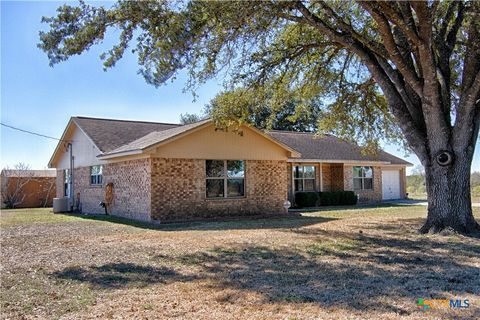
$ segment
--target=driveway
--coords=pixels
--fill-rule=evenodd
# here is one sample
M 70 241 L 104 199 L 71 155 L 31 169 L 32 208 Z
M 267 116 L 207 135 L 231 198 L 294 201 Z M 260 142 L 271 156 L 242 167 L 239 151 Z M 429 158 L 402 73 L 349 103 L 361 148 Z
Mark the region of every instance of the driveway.
M 428 204 L 426 200 L 422 200 L 404 199 L 400 199 L 396 200 L 386 200 L 381 203 L 400 205 L 420 205 L 427 206 Z M 472 203 L 472 206 L 475 207 L 480 207 L 480 203 Z

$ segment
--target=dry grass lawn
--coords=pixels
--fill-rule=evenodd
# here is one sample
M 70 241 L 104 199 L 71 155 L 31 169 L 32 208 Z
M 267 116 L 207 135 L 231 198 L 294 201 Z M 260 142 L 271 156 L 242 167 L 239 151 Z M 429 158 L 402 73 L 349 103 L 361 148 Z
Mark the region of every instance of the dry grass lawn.
M 422 224 L 426 208 L 419 206 L 385 206 L 374 208 L 345 208 L 306 213 L 303 217 L 181 224 L 153 227 L 114 218 L 56 215 L 45 209 L 2 211 L 1 220 L 1 318 L 6 319 L 168 319 L 404 319 L 480 318 L 480 239 L 448 233 L 434 236 L 417 234 L 416 229 Z M 417 298 L 454 299 L 470 299 L 470 309 L 417 310 Z M 480 218 L 480 208 L 475 208 L 475 215 Z

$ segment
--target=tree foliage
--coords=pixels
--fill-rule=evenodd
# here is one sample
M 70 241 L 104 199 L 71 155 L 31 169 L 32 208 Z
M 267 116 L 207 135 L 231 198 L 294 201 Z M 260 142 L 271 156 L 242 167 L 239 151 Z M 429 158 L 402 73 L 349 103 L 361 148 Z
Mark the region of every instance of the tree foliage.
M 228 89 L 241 88 L 252 91 L 250 97 L 269 90 L 272 100 L 272 110 L 278 109 L 292 101 L 309 101 L 322 98 L 327 99 L 326 120 L 320 127 L 327 130 L 337 128 L 336 133 L 346 137 L 354 134 L 363 140 L 370 141 L 390 132 L 394 125 L 393 116 L 400 126 L 410 145 L 418 151 L 426 151 L 420 139 L 427 135 L 424 114 L 419 103 L 423 95 L 422 86 L 430 80 L 439 84 L 435 102 L 443 109 L 439 122 L 450 131 L 452 114 L 458 114 L 457 119 L 463 119 L 460 101 L 462 92 L 470 88 L 476 98 L 479 90 L 478 68 L 480 64 L 478 44 L 479 5 L 474 2 L 428 2 L 405 3 L 326 1 L 299 2 L 291 1 L 162 1 L 119 1 L 109 8 L 97 7 L 81 2 L 78 6 L 64 5 L 59 8 L 56 17 L 44 17 L 43 22 L 48 23 L 50 31 L 40 33 L 40 48 L 46 52 L 52 65 L 82 53 L 103 40 L 108 28 L 118 28 L 121 32 L 118 44 L 103 54 L 105 68 L 113 67 L 133 41 L 137 44 L 131 50 L 138 55 L 139 71 L 149 83 L 158 86 L 175 77 L 181 69 L 186 69 L 190 75 L 189 88 L 193 88 L 224 72 L 229 74 Z M 424 71 L 432 59 L 437 67 L 430 68 L 428 78 Z M 388 101 L 382 101 L 381 91 L 386 95 Z
M 191 113 L 187 113 L 183 114 L 184 113 L 180 114 L 180 124 L 184 125 L 194 123 L 202 120 L 204 118 L 200 115 Z
M 223 127 L 234 126 L 241 124 L 249 124 L 261 129 L 274 130 L 283 130 L 305 132 L 316 132 L 318 127 L 318 119 L 320 118 L 321 108 L 318 102 L 314 101 L 307 103 L 299 101 L 286 101 L 281 105 L 272 101 L 273 97 L 264 91 L 257 90 L 253 91 L 242 88 L 231 91 L 222 92 L 215 97 L 206 107 L 204 113 L 216 120 L 217 124 Z
M 50 26 L 50 31 L 40 33 L 40 46 L 48 55 L 51 65 L 67 60 L 71 56 L 80 54 L 103 40 L 109 27 L 121 29 L 119 43 L 101 56 L 106 69 L 113 67 L 124 54 L 131 42 L 137 41 L 132 51 L 138 55 L 139 73 L 151 84 L 158 86 L 175 77 L 181 69 L 186 69 L 191 78 L 186 87 L 193 90 L 206 81 L 219 75 L 227 74 L 226 89 L 230 91 L 218 96 L 212 103 L 216 108 L 212 114 L 218 125 L 233 125 L 245 122 L 264 127 L 311 131 L 317 129 L 317 120 L 321 131 L 332 132 L 345 138 L 362 142 L 372 142 L 382 137 L 399 140 L 400 134 L 381 92 L 358 58 L 306 23 L 295 23 L 284 17 L 295 8 L 291 2 L 245 1 L 198 1 L 182 2 L 160 1 L 119 1 L 110 8 L 95 7 L 82 2 L 77 6 L 65 5 L 59 8 L 57 17 L 42 18 Z M 238 119 L 220 117 L 224 115 L 230 115 L 233 110 L 245 117 Z M 351 13 L 361 17 L 357 11 L 350 9 Z M 239 96 L 241 91 L 241 98 L 237 100 L 231 97 Z M 312 115 L 319 116 L 312 122 Z M 228 100 L 229 105 L 221 105 Z M 302 122 L 296 126 L 292 122 Z

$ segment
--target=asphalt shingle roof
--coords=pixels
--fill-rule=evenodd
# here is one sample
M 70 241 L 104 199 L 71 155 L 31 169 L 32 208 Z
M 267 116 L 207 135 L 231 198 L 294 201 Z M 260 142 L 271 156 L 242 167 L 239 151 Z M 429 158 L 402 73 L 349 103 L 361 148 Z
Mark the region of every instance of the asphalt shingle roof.
M 88 135 L 104 155 L 108 155 L 132 151 L 142 150 L 156 144 L 203 125 L 212 120 L 208 119 L 191 124 L 185 125 L 150 122 L 93 118 L 83 117 L 73 117 L 74 122 Z M 410 163 L 386 152 L 381 151 L 376 155 L 363 155 L 359 146 L 352 144 L 330 135 L 319 136 L 313 133 L 304 133 L 288 131 L 270 131 L 266 133 L 274 139 L 301 154 L 301 159 L 332 161 L 372 161 L 387 162 L 400 165 L 411 165 Z
M 390 162 L 391 164 L 406 165 L 411 165 L 410 163 L 381 150 L 377 155 L 362 155 L 360 147 L 342 140 L 336 137 L 329 135 L 317 135 L 313 133 L 303 133 L 288 131 L 271 131 L 267 133 L 273 138 L 279 141 L 302 154 L 300 159 L 348 161 L 373 161 Z
M 99 149 L 103 152 L 109 152 L 155 131 L 161 131 L 179 127 L 182 125 L 176 124 L 160 123 L 152 122 L 106 119 L 83 117 L 73 117 L 73 121 L 88 135 Z
M 110 151 L 104 154 L 113 154 L 137 150 L 142 150 L 156 144 L 167 140 L 180 134 L 200 126 L 210 121 L 211 120 L 208 119 L 190 124 L 175 127 L 171 129 L 160 131 L 154 131 L 149 133 L 142 137 L 120 147 Z

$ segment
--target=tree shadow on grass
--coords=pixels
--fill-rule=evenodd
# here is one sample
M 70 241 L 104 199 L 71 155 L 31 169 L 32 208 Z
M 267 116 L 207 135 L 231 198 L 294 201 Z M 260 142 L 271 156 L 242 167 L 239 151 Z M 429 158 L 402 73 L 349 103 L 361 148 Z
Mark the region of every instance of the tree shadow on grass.
M 336 220 L 336 218 L 317 217 L 296 215 L 278 216 L 267 217 L 263 216 L 243 217 L 239 217 L 231 218 L 221 217 L 207 221 L 186 222 L 178 223 L 155 224 L 147 222 L 138 221 L 121 217 L 106 215 L 73 215 L 76 217 L 88 220 L 97 221 L 103 221 L 115 223 L 134 227 L 144 229 L 164 231 L 213 230 L 226 230 L 261 229 L 285 229 L 298 228 L 325 222 Z
M 405 208 L 406 205 L 391 203 L 385 203 L 379 202 L 381 203 L 369 203 L 353 205 L 326 206 L 315 207 L 305 208 L 296 208 L 288 210 L 291 212 L 304 213 L 317 212 L 342 211 L 358 211 L 374 209 L 380 209 L 391 208 L 395 209 L 400 208 Z
M 417 232 L 425 222 L 427 220 L 424 218 L 411 218 L 409 219 L 401 219 L 401 224 L 400 222 L 394 223 L 385 223 L 383 224 L 375 222 L 368 223 L 368 222 L 362 224 L 362 229 L 376 230 L 380 230 L 386 233 L 395 235 L 399 235 L 404 234 L 408 232 Z M 432 236 L 441 238 L 446 236 L 459 237 L 463 237 L 460 239 L 480 239 L 480 231 L 473 232 L 468 234 L 460 234 L 450 229 L 445 230 Z M 424 237 L 428 237 L 425 234 Z
M 371 234 L 314 228 L 294 228 L 282 231 L 301 235 L 302 241 L 293 247 L 282 247 L 280 242 L 276 248 L 259 245 L 249 245 L 219 246 L 207 251 L 177 255 L 159 255 L 155 258 L 163 265 L 174 265 L 174 268 L 121 263 L 83 268 L 69 268 L 52 274 L 61 279 L 67 279 L 90 283 L 94 287 L 110 289 L 129 287 L 145 287 L 150 285 L 189 281 L 200 281 L 201 285 L 217 291 L 231 289 L 241 293 L 256 293 L 264 304 L 290 303 L 319 305 L 324 308 L 334 307 L 354 312 L 392 312 L 398 315 L 406 315 L 416 312 L 416 302 L 418 298 L 435 299 L 450 298 L 449 293 L 462 300 L 466 294 L 480 295 L 480 269 L 475 261 L 480 254 L 480 243 L 473 240 L 464 243 L 441 241 L 434 237 L 411 237 L 407 234 Z M 468 317 L 479 310 L 477 305 L 467 310 L 462 310 L 461 316 Z M 185 275 L 183 270 L 195 270 L 195 276 Z M 378 230 L 384 225 L 378 223 Z
M 324 307 L 336 307 L 359 311 L 372 310 L 409 314 L 416 311 L 415 303 L 418 298 L 446 298 L 449 292 L 454 292 L 459 298 L 464 294 L 480 294 L 480 282 L 472 280 L 480 276 L 480 267 L 464 259 L 478 257 L 480 246 L 472 244 L 460 245 L 454 249 L 447 245 L 443 246 L 431 241 L 417 241 L 405 239 L 387 239 L 342 232 L 321 231 L 314 236 L 315 241 L 303 248 L 289 249 L 275 249 L 259 246 L 248 246 L 241 248 L 219 247 L 211 251 L 186 255 L 177 258 L 179 262 L 200 267 L 202 276 L 214 280 L 210 282 L 219 289 L 229 288 L 262 294 L 265 303 L 287 302 L 320 304 Z M 401 297 L 412 303 L 407 307 L 395 304 Z M 446 253 L 430 252 L 430 248 L 441 249 Z M 293 232 L 303 232 L 302 228 Z
M 66 268 L 61 271 L 54 272 L 50 275 L 59 279 L 68 280 L 73 280 L 90 284 L 93 288 L 110 289 L 118 289 L 126 287 L 145 287 L 156 284 L 162 284 L 179 281 L 190 281 L 196 278 L 192 276 L 185 276 L 169 268 L 140 265 L 132 263 L 111 263 L 100 266 L 80 267 L 70 267 Z

